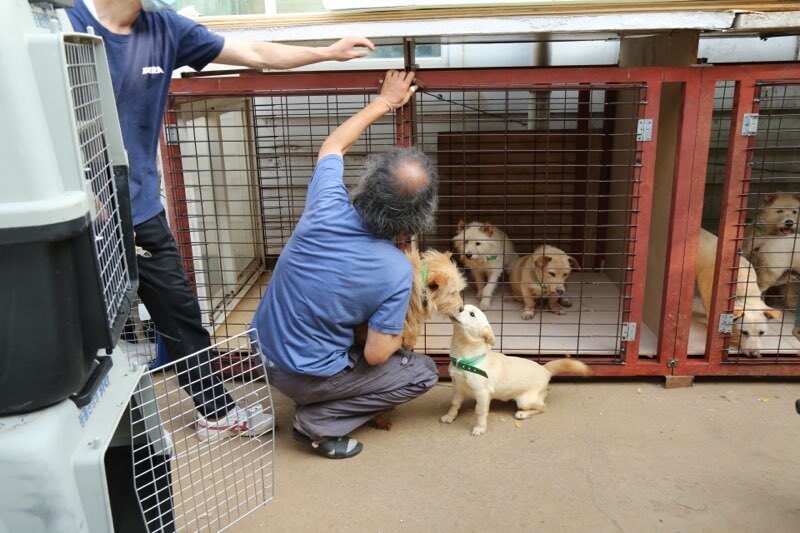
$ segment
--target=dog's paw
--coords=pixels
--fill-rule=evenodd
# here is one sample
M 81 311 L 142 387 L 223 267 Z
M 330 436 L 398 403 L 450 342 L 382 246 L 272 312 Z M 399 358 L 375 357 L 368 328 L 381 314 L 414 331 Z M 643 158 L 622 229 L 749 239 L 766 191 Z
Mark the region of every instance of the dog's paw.
M 479 436 L 483 435 L 486 431 L 486 427 L 484 426 L 479 426 L 477 425 L 473 427 L 472 431 L 472 435 L 475 436 Z
M 457 417 L 448 413 L 440 417 L 440 422 L 445 423 L 452 423 L 455 419 Z
M 558 309 L 553 309 L 552 312 L 557 315 L 565 315 L 567 314 L 565 310 L 560 308 L 556 308 Z
M 532 309 L 523 309 L 521 313 L 521 318 L 524 320 L 530 320 L 534 318 L 535 311 Z
M 485 297 L 481 299 L 478 307 L 483 311 L 488 311 L 491 306 L 491 297 Z

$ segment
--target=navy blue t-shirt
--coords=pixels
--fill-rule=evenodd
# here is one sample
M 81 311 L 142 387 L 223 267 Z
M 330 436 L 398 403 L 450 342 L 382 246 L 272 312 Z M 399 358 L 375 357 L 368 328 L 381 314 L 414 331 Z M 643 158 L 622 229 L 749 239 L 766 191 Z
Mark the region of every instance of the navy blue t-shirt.
M 253 317 L 252 327 L 258 331 L 263 355 L 272 363 L 286 371 L 316 376 L 332 376 L 348 366 L 348 352 L 354 341 L 353 327 L 366 321 L 373 330 L 388 334 L 398 334 L 402 332 L 411 292 L 413 270 L 409 261 L 390 239 L 376 237 L 364 227 L 361 216 L 350 201 L 343 180 L 344 165 L 341 156 L 329 155 L 318 162 L 308 190 L 304 212 L 278 260 L 261 301 Z
M 81 0 L 76 0 L 74 8 L 66 10 L 75 32 L 85 32 L 89 25 L 104 40 L 123 138 L 130 165 L 130 190 L 134 225 L 148 220 L 163 210 L 160 200 L 156 157 L 166 100 L 173 70 L 185 66 L 200 70 L 219 55 L 224 45 L 224 38 L 209 31 L 203 26 L 170 10 L 159 12 L 141 12 L 133 25 L 132 33 L 123 35 L 110 32 L 97 21 Z

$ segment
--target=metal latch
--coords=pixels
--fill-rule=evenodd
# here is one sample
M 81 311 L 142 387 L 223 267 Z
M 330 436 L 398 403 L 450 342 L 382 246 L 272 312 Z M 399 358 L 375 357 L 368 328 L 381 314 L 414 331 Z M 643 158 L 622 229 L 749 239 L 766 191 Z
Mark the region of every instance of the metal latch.
M 637 327 L 637 323 L 633 322 L 626 322 L 622 324 L 621 340 L 624 342 L 629 342 L 635 340 L 636 336 Z
M 756 136 L 758 128 L 758 124 L 759 114 L 749 114 L 747 113 L 743 115 L 742 129 L 741 134 L 743 136 Z
M 653 119 L 639 119 L 637 123 L 637 135 L 636 139 L 640 142 L 645 141 L 652 141 Z
M 720 315 L 718 329 L 720 333 L 728 334 L 732 333 L 732 329 L 734 321 L 734 317 L 732 313 L 724 313 Z

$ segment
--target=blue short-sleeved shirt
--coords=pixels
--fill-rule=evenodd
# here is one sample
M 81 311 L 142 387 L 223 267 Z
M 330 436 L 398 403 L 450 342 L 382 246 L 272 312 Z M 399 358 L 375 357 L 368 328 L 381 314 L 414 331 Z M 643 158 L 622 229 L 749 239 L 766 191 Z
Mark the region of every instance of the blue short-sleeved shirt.
M 141 12 L 133 25 L 132 33 L 123 35 L 110 32 L 97 21 L 81 0 L 76 0 L 74 8 L 67 11 L 73 30 L 84 33 L 90 25 L 103 38 L 110 71 L 125 148 L 128 153 L 130 168 L 129 182 L 134 225 L 148 220 L 163 210 L 160 198 L 156 156 L 160 132 L 172 73 L 174 69 L 187 65 L 199 71 L 219 55 L 224 45 L 224 38 L 209 31 L 203 26 L 170 10 L 159 12 Z
M 343 180 L 343 159 L 332 154 L 319 161 L 309 187 L 304 213 L 280 256 L 252 323 L 260 338 L 262 352 L 268 361 L 287 371 L 317 376 L 332 376 L 347 366 L 347 354 L 353 343 L 353 327 L 366 321 L 373 330 L 388 334 L 398 334 L 402 332 L 411 290 L 412 265 L 390 239 L 376 238 L 364 227 L 360 216 L 350 201 Z

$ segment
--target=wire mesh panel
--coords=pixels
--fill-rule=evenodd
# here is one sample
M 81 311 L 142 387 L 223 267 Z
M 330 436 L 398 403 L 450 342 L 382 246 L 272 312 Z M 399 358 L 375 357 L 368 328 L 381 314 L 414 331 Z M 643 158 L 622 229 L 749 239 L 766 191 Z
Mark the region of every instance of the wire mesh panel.
M 484 307 L 498 335 L 497 349 L 509 354 L 602 356 L 616 358 L 620 353 L 631 293 L 629 273 L 637 228 L 631 217 L 640 179 L 641 141 L 636 139 L 639 120 L 644 114 L 647 88 L 643 85 L 591 83 L 576 85 L 536 85 L 521 87 L 468 87 L 424 88 L 418 96 L 416 123 L 418 145 L 436 160 L 440 175 L 440 205 L 436 232 L 424 237 L 424 245 L 453 250 L 471 274 L 465 301 Z M 451 327 L 444 319 L 429 321 L 422 349 L 428 353 L 447 352 Z M 491 278 L 499 281 L 492 291 L 485 282 Z M 654 340 L 653 333 L 645 330 L 639 333 Z
M 743 216 L 746 220 L 739 243 L 743 254 L 753 265 L 758 285 L 762 295 L 763 304 L 783 313 L 782 319 L 770 311 L 775 317 L 761 328 L 763 332 L 760 355 L 776 359 L 786 355 L 795 356 L 800 348 L 800 342 L 792 333 L 800 300 L 800 247 L 796 241 L 798 223 L 800 219 L 800 84 L 763 82 L 757 85 L 753 114 L 745 119 L 744 132 L 753 138 L 748 151 L 749 179 L 745 185 L 746 205 Z M 756 302 L 755 311 L 761 306 L 762 302 Z
M 475 271 L 459 252 L 459 224 L 484 223 L 508 234 L 520 258 L 530 259 L 520 270 L 530 286 L 544 287 L 529 306 L 512 288 L 510 254 L 487 309 L 498 336 L 497 348 L 512 354 L 535 355 L 584 354 L 618 361 L 625 341 L 641 337 L 652 355 L 655 351 L 655 333 L 642 324 L 628 324 L 633 289 L 631 274 L 640 229 L 636 221 L 644 144 L 649 138 L 640 131 L 647 101 L 646 83 L 596 83 L 474 86 L 424 86 L 415 97 L 414 113 L 402 117 L 416 144 L 432 159 L 440 174 L 440 204 L 435 231 L 420 236 L 420 247 L 454 251 L 464 268 Z M 216 303 L 206 306 L 209 326 L 221 337 L 246 327 L 268 281 L 268 273 L 299 219 L 319 148 L 329 133 L 372 100 L 376 87 L 349 88 L 345 92 L 333 88 L 284 92 L 259 90 L 256 95 L 172 98 L 169 105 L 176 131 L 168 143 L 167 174 L 186 202 L 175 204 L 176 225 L 185 227 L 190 243 L 189 257 L 199 295 L 207 300 L 215 283 L 225 288 Z M 401 143 L 395 117 L 387 115 L 374 123 L 348 152 L 344 178 L 347 186 L 355 183 L 366 156 L 386 151 Z M 257 219 L 248 214 L 249 226 L 225 236 L 218 231 L 223 220 L 242 210 L 225 187 L 223 169 L 250 172 L 247 182 L 257 193 Z M 244 271 L 253 284 L 240 287 L 226 281 L 226 259 L 237 257 L 230 244 L 251 240 L 255 230 L 261 233 L 250 250 L 258 276 Z M 448 353 L 451 328 L 445 317 L 438 317 L 428 323 L 416 349 L 431 354 Z M 531 281 L 554 270 L 531 267 L 546 258 L 554 268 L 562 262 L 570 272 L 557 283 Z M 217 124 L 234 106 L 248 115 L 227 129 Z M 531 254 L 545 244 L 558 252 L 536 260 Z M 466 298 L 478 304 L 473 285 Z M 228 154 L 248 154 L 236 161 Z M 218 321 L 212 310 L 222 310 Z
M 722 232 L 728 220 L 734 220 L 735 256 L 731 269 L 721 269 L 717 284 L 727 299 L 720 315 L 710 316 L 706 327 L 704 306 L 696 299 L 696 311 L 689 346 L 690 356 L 701 357 L 707 349 L 706 334 L 724 336 L 722 360 L 731 363 L 781 361 L 792 361 L 800 348 L 800 344 L 792 333 L 796 315 L 795 276 L 792 264 L 795 234 L 800 208 L 800 166 L 798 106 L 800 95 L 797 84 L 777 83 L 757 83 L 751 102 L 739 103 L 742 83 L 727 80 L 716 82 L 714 112 L 702 224 L 703 228 L 715 235 Z M 743 139 L 740 149 L 731 145 L 731 139 Z M 729 168 L 737 160 L 746 169 Z M 736 149 L 747 153 L 737 159 Z M 726 183 L 728 176 L 734 176 L 734 182 Z M 698 263 L 704 257 L 701 249 Z
M 102 112 L 101 93 L 94 43 L 68 42 L 64 43 L 67 69 L 85 177 L 90 184 L 94 202 L 93 219 L 92 223 L 95 252 L 97 258 L 109 328 L 113 327 L 119 313 L 128 309 L 127 292 L 131 283 L 124 247 L 122 223 L 114 177 L 107 146 L 105 120 Z
M 340 94 L 335 91 L 322 93 L 310 91 L 300 94 L 266 93 L 258 96 L 184 100 L 171 98 L 169 111 L 176 119 L 166 170 L 173 188 L 178 188 L 183 201 L 175 209 L 176 225 L 185 227 L 190 245 L 183 248 L 204 314 L 204 321 L 218 339 L 233 335 L 247 327 L 267 283 L 270 269 L 292 232 L 304 208 L 306 193 L 322 142 L 342 122 L 370 102 L 374 88 L 364 88 L 361 94 Z M 364 159 L 368 154 L 390 150 L 396 143 L 392 116 L 386 116 L 375 123 L 348 152 L 344 179 L 348 186 L 355 182 Z
M 274 497 L 274 473 L 273 404 L 268 383 L 260 365 L 254 331 L 248 331 L 213 346 L 207 350 L 193 354 L 145 374 L 131 400 L 131 413 L 135 486 L 145 521 L 150 532 L 185 531 L 222 531 Z M 221 399 L 226 393 L 236 405 L 226 405 L 227 413 L 215 409 L 229 401 Z

